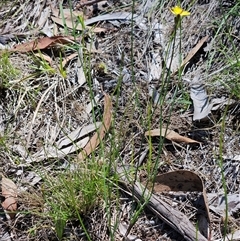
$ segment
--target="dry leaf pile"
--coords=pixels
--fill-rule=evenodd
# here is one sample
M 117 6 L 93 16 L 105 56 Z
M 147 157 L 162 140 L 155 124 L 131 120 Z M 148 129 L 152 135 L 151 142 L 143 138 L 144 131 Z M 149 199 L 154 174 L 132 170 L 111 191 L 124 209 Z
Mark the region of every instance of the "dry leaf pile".
M 217 1 L 199 1 L 191 5 L 191 16 L 183 19 L 182 33 L 177 32 L 175 44 L 168 45 L 175 19 L 169 10 L 175 3 L 174 1 L 165 2 L 164 9 L 160 9 L 157 2 L 148 0 L 136 1 L 136 11 L 132 15 L 131 7 L 127 2 L 91 0 L 72 1 L 72 6 L 64 2 L 61 8 L 58 0 L 38 1 L 18 1 L 5 3 L 0 12 L 0 32 L 1 56 L 8 50 L 12 66 L 19 70 L 18 76 L 0 87 L 0 138 L 6 139 L 0 151 L 3 172 L 6 177 L 2 177 L 2 209 L 9 215 L 8 224 L 11 229 L 3 225 L 0 240 L 5 236 L 10 240 L 30 240 L 28 230 L 42 222 L 41 229 L 36 228 L 36 236 L 34 240 L 56 240 L 51 221 L 41 219 L 33 213 L 27 217 L 23 211 L 30 210 L 28 197 L 21 201 L 21 191 L 25 191 L 34 196 L 32 189 L 36 190 L 41 189 L 42 176 L 36 170 L 57 175 L 56 170 L 65 169 L 67 165 L 75 168 L 74 164 L 87 162 L 89 155 L 98 158 L 99 147 L 104 143 L 104 163 L 114 156 L 110 163 L 115 163 L 112 171 L 119 175 L 119 181 L 116 185 L 122 196 L 120 201 L 111 200 L 111 226 L 103 208 L 97 207 L 83 218 L 92 240 L 110 240 L 109 231 L 114 228 L 115 240 L 196 240 L 196 234 L 199 240 L 222 240 L 225 203 L 229 204 L 229 220 L 227 234 L 235 240 L 239 238 L 240 219 L 239 214 L 239 159 L 239 120 L 240 109 L 237 100 L 228 98 L 228 93 L 225 89 L 223 94 L 220 80 L 210 85 L 209 78 L 228 66 L 220 53 L 213 57 L 209 68 L 207 58 L 214 52 L 218 52 L 219 40 L 212 22 L 221 16 L 220 11 L 228 8 Z M 68 220 L 66 227 L 66 235 L 77 237 L 73 240 L 85 240 L 80 223 Z M 224 109 L 228 107 L 224 136 L 224 145 L 223 156 L 219 157 L 219 139 Z M 136 222 L 130 222 L 136 203 L 144 203 L 145 207 Z M 165 89 L 163 81 L 165 66 L 170 72 L 170 81 L 167 87 L 167 93 L 163 102 L 159 102 Z M 219 163 L 219 158 L 223 158 L 223 174 L 226 178 L 228 201 L 223 195 L 223 188 Z M 186 108 L 181 98 L 183 92 L 191 98 L 193 110 Z M 44 213 L 48 209 L 36 201 L 37 209 Z M 229 20 L 234 32 L 239 26 L 232 24 L 240 18 L 236 16 L 236 20 Z M 239 50 L 238 39 L 233 33 L 233 41 Z M 110 151 L 115 148 L 120 151 L 117 157 Z M 183 72 L 183 79 L 178 79 L 179 71 Z M 191 1 L 183 1 L 187 7 Z M 175 51 L 170 59 L 169 51 Z M 179 48 L 181 48 L 182 62 L 179 53 Z M 155 171 L 156 177 L 150 176 Z M 231 54 L 230 46 L 227 55 Z M 114 141 L 109 141 L 114 135 Z M 149 112 L 152 117 L 149 121 Z

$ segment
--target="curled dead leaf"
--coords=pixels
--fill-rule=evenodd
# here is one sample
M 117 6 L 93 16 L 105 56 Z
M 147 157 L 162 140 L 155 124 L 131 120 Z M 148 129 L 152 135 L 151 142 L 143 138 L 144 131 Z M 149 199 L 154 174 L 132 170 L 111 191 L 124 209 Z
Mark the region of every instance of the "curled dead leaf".
M 106 133 L 109 129 L 111 125 L 112 109 L 112 103 L 109 95 L 105 94 L 104 101 L 104 105 L 103 122 L 101 126 L 98 131 L 94 134 L 88 143 L 82 151 L 78 156 L 77 159 L 78 161 L 82 161 L 90 154 L 94 151 L 104 137 Z
M 145 136 L 161 136 L 167 138 L 169 140 L 177 142 L 194 143 L 199 143 L 197 144 L 201 143 L 190 138 L 179 135 L 179 134 L 172 130 L 164 128 L 160 128 L 162 129 L 155 129 L 145 132 Z
M 65 66 L 69 61 L 78 56 L 78 53 L 74 53 L 72 54 L 67 57 L 63 59 L 62 63 L 62 67 L 66 67 Z
M 7 212 L 12 219 L 14 218 L 16 210 L 17 210 L 17 187 L 13 181 L 9 179 L 2 176 L 1 180 L 2 190 L 2 196 L 6 199 L 2 202 L 2 206 Z
M 192 58 L 198 51 L 202 46 L 208 39 L 208 36 L 206 36 L 202 38 L 195 47 L 191 50 L 183 61 L 183 63 L 181 64 L 181 68 L 182 67 L 192 59 Z
M 46 55 L 42 53 L 35 53 L 34 55 L 39 58 L 44 60 L 48 62 L 50 65 L 51 66 L 53 61 L 52 58 L 47 55 Z
M 154 192 L 173 191 L 198 191 L 202 192 L 203 188 L 203 184 L 201 179 L 198 175 L 193 172 L 184 170 L 180 170 L 178 171 L 174 171 L 162 174 L 161 175 L 157 175 L 154 182 Z
M 15 45 L 12 50 L 11 48 L 9 51 L 15 52 L 19 52 L 23 53 L 33 51 L 40 50 L 48 48 L 57 46 L 59 44 L 63 44 L 61 45 L 67 44 L 74 43 L 74 37 L 70 36 L 54 36 L 52 37 L 45 37 L 41 38 L 21 44 Z
M 179 69 L 178 69 L 172 73 L 172 76 L 176 74 L 180 68 L 183 68 L 193 57 L 198 51 L 202 46 L 208 39 L 208 36 L 206 36 L 202 38 L 195 47 L 191 50 L 183 61 Z

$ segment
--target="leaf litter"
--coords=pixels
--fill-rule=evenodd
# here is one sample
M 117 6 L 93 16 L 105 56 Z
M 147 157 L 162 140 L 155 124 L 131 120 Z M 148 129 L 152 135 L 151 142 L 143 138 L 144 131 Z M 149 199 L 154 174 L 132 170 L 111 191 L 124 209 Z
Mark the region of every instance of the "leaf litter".
M 25 53 L 25 52 L 29 52 L 39 50 L 55 47 L 60 46 L 58 45 L 70 44 L 74 43 L 74 39 L 75 40 L 72 36 L 54 36 L 52 37 L 45 37 L 28 42 L 21 44 L 16 45 L 12 48 L 14 49 L 9 49 L 9 51 Z
M 40 160 L 50 169 L 51 157 L 63 159 L 69 156 L 75 158 L 79 149 L 70 145 L 72 139 L 76 142 L 85 139 L 83 144 L 77 144 L 82 151 L 79 155 L 81 161 L 88 155 L 97 155 L 99 142 L 107 141 L 106 132 L 110 131 L 112 106 L 116 103 L 120 103 L 115 117 L 118 121 L 114 126 L 120 133 L 116 142 L 123 140 L 124 146 L 119 155 L 123 161 L 131 167 L 132 162 L 137 161 L 145 153 L 141 162 L 143 169 L 150 150 L 146 142 L 142 142 L 143 127 L 140 121 L 142 114 L 147 112 L 143 107 L 148 106 L 148 97 L 145 91 L 150 83 L 161 94 L 161 84 L 157 78 L 162 75 L 164 65 L 170 61 L 167 56 L 168 49 L 166 43 L 174 20 L 168 9 L 174 5 L 170 1 L 161 14 L 162 22 L 156 13 L 153 1 L 144 1 L 136 12 L 142 18 L 141 22 L 133 22 L 141 27 L 134 29 L 135 42 L 131 43 L 129 19 L 133 16 L 130 14 L 127 21 L 118 18 L 119 13 L 103 14 L 94 17 L 89 14 L 85 20 L 87 24 L 96 24 L 100 31 L 104 31 L 104 35 L 96 35 L 101 51 L 105 54 L 95 53 L 91 60 L 91 69 L 87 74 L 82 63 L 84 52 L 78 53 L 78 58 L 73 57 L 66 66 L 68 73 L 68 79 L 63 79 L 57 75 L 50 77 L 46 75 L 24 81 L 18 87 L 25 87 L 25 92 L 13 90 L 7 92 L 5 103 L 0 106 L 2 111 L 1 120 L 1 130 L 9 130 L 5 124 L 7 116 L 10 120 L 12 110 L 15 118 L 11 127 L 11 137 L 6 144 L 9 150 L 15 150 L 11 156 L 7 153 L 3 159 L 8 165 L 3 165 L 6 172 L 10 172 L 9 163 L 17 169 L 33 158 L 34 162 Z M 184 108 L 184 122 L 176 124 L 179 133 L 189 132 L 209 134 L 207 145 L 189 145 L 185 148 L 177 146 L 173 142 L 200 143 L 199 139 L 185 137 L 173 132 L 171 127 L 167 130 L 160 130 L 158 125 L 160 112 L 164 121 L 169 120 L 169 102 L 175 87 L 172 83 L 171 87 L 161 111 L 157 100 L 152 125 L 150 130 L 157 130 L 155 134 L 159 137 L 164 131 L 173 143 L 165 145 L 158 168 L 160 173 L 167 174 L 172 170 L 186 169 L 203 178 L 206 191 L 215 193 L 223 191 L 216 156 L 219 139 L 219 130 L 217 125 L 204 127 L 194 126 L 192 119 L 192 113 L 186 107 L 182 108 L 177 102 L 173 108 L 176 121 Z M 163 196 L 159 197 L 153 194 L 148 206 L 153 213 L 150 221 L 143 215 L 139 217 L 135 225 L 131 226 L 129 213 L 125 213 L 121 234 L 130 237 L 146 240 L 145 231 L 154 228 L 148 222 L 152 222 L 157 226 L 166 223 L 173 228 L 147 233 L 155 240 L 162 238 L 164 233 L 168 236 L 167 240 L 175 239 L 173 229 L 184 235 L 186 228 L 187 240 L 194 240 L 194 222 L 186 207 L 183 212 L 179 212 L 180 200 L 176 206 L 167 205 Z M 213 1 L 207 5 L 198 3 L 192 5 L 192 18 L 183 20 L 183 38 L 182 42 L 183 62 L 179 62 L 179 55 L 174 56 L 174 65 L 170 66 L 172 75 L 184 66 L 191 74 L 196 70 L 190 67 L 190 62 L 195 62 L 196 68 L 202 73 L 198 76 L 204 77 L 206 69 L 201 58 L 197 62 L 199 55 L 198 51 L 207 40 L 206 34 L 200 26 L 206 26 L 209 22 L 209 16 L 215 16 L 219 8 L 219 2 Z M 14 25 L 15 15 L 7 26 L 3 20 L 0 27 L 4 35 L 11 33 L 28 38 L 30 34 L 38 34 L 41 29 L 47 34 L 48 40 L 62 32 L 63 20 L 59 15 L 54 15 L 58 20 L 51 22 L 49 7 L 46 2 L 33 3 L 26 1 L 23 6 L 19 6 L 19 14 L 26 10 L 25 14 L 27 21 L 19 15 L 18 26 Z M 89 86 L 87 76 L 92 75 L 91 87 L 96 95 L 116 88 L 113 84 L 116 78 L 122 74 L 118 63 L 123 63 L 126 72 L 131 73 L 130 53 L 129 48 L 133 43 L 132 57 L 135 62 L 134 69 L 137 86 L 140 90 L 139 109 L 132 104 L 134 99 L 132 78 L 126 78 L 121 85 L 121 92 L 118 100 L 114 94 L 110 97 L 107 93 L 105 97 L 103 120 L 97 124 L 98 129 L 91 138 L 88 131 L 83 139 L 77 135 L 85 128 L 93 131 L 91 109 L 99 107 L 90 103 L 91 111 L 81 111 L 89 106 Z M 199 122 L 213 111 L 206 87 L 198 83 L 190 89 L 194 109 L 193 118 Z M 226 175 L 229 192 L 236 193 L 238 189 L 237 182 L 233 183 L 233 176 L 238 177 L 238 163 L 227 159 L 229 155 L 224 155 L 225 167 L 224 171 Z M 228 141 L 226 148 L 236 157 L 239 153 L 236 142 L 237 132 L 230 128 L 225 131 L 225 136 Z M 142 191 L 145 187 L 139 182 L 135 180 L 129 183 L 125 179 L 127 186 L 126 190 L 131 190 L 138 203 L 145 196 Z M 24 57 L 25 49 L 31 51 L 40 49 L 44 45 L 28 41 L 18 46 Z M 104 62 L 108 68 L 108 75 L 100 76 L 94 69 L 98 62 Z M 92 224 L 89 231 L 93 236 L 98 226 L 95 214 L 90 214 Z M 229 114 L 229 127 L 235 119 L 239 109 L 235 105 Z M 218 223 L 214 220 L 213 239 L 216 240 L 221 236 Z M 12 56 L 20 58 L 19 65 L 24 64 L 24 70 L 30 64 L 25 57 L 25 64 L 15 50 Z M 210 67 L 210 71 L 223 66 L 217 64 L 217 57 Z M 97 214 L 107 223 L 101 224 L 106 227 L 108 223 L 105 218 L 105 214 L 102 210 Z M 35 31 L 29 30 L 27 26 L 30 20 L 36 25 Z M 136 205 L 126 198 L 124 205 L 128 207 Z M 107 232 L 102 231 L 100 240 L 107 240 Z M 153 156 L 157 150 L 158 143 L 153 142 Z M 125 23 L 112 26 L 112 19 Z M 145 14 L 151 9 L 153 16 L 152 20 Z M 56 46 L 53 40 L 52 44 L 45 44 L 47 49 Z M 167 207 L 166 213 L 168 218 L 163 218 L 164 207 Z M 131 13 L 131 8 L 125 7 L 124 12 Z M 51 1 L 53 6 L 58 6 L 56 1 Z M 69 10 L 64 16 L 69 20 Z M 38 89 L 35 95 L 29 91 Z M 45 237 L 38 232 L 41 241 Z M 200 239 L 205 240 L 202 234 L 198 234 Z M 207 32 L 208 38 L 212 39 L 211 33 Z M 52 146 L 56 146 L 56 152 L 51 150 Z M 142 174 L 137 168 L 136 176 Z M 178 39 L 175 46 L 181 46 Z M 16 108 L 10 103 L 18 103 Z M 155 222 L 156 217 L 163 221 Z M 33 8 L 31 15 L 26 14 Z M 30 39 L 42 39 L 35 36 Z M 22 163 L 19 167 L 13 163 Z M 21 226 L 16 226 L 20 230 L 24 230 Z M 72 23 L 67 27 L 74 28 Z M 108 148 L 105 149 L 106 155 L 108 155 Z M 5 42 L 12 41 L 9 37 Z M 152 23 L 153 19 L 159 24 Z M 184 217 L 180 221 L 177 217 Z M 19 234 L 14 233 L 17 239 Z M 198 192 L 204 192 L 199 188 Z M 153 164 L 156 159 L 152 158 Z M 78 63 L 74 65 L 76 59 Z
M 112 109 L 112 103 L 109 95 L 105 94 L 104 101 L 104 107 L 103 120 L 102 124 L 99 129 L 92 137 L 88 143 L 77 157 L 77 161 L 83 161 L 87 156 L 93 152 L 100 143 L 109 129 L 111 125 Z
M 1 184 L 2 196 L 3 196 L 5 200 L 2 202 L 2 206 L 7 213 L 11 218 L 12 220 L 15 216 L 17 211 L 17 187 L 15 183 L 11 180 L 7 178 L 2 175 L 1 178 Z
M 182 136 L 175 132 L 175 131 L 164 128 L 160 128 L 162 129 L 155 129 L 145 132 L 145 135 L 148 136 L 160 136 L 164 137 L 169 140 L 172 141 L 180 142 L 191 143 L 196 143 L 200 144 L 200 142 L 193 140 L 190 138 Z

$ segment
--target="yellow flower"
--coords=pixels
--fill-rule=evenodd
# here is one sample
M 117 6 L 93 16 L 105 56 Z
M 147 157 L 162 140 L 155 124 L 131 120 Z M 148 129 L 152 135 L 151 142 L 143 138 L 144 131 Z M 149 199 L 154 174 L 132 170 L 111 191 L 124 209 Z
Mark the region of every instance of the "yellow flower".
M 189 16 L 190 14 L 190 12 L 183 10 L 180 6 L 176 6 L 170 9 L 171 11 L 174 15 L 183 17 L 184 16 Z

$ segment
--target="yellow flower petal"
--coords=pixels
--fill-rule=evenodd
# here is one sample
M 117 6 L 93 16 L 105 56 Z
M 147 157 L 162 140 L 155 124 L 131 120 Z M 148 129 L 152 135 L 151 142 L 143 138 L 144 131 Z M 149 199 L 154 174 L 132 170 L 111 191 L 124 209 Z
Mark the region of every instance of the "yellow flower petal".
M 176 15 L 180 15 L 183 10 L 181 7 L 177 6 L 176 6 L 172 8 L 171 7 L 171 12 Z
M 190 14 L 190 12 L 186 11 L 181 11 L 183 12 L 179 15 L 182 16 L 189 16 Z
M 190 14 L 190 12 L 183 10 L 180 6 L 176 6 L 170 9 L 173 14 L 177 16 L 179 15 L 182 16 L 189 16 Z

